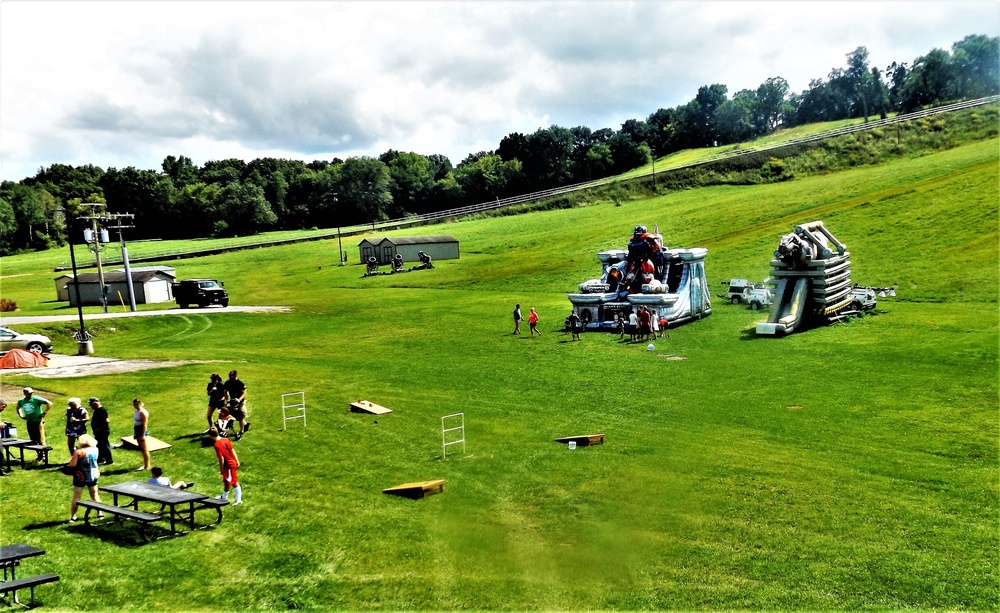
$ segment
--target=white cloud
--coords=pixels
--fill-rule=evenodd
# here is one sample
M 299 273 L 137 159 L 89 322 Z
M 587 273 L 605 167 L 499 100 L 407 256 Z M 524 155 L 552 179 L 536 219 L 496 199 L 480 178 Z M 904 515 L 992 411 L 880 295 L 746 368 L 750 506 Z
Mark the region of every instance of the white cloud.
M 969 34 L 998 35 L 1000 11 L 995 1 L 944 2 L 284 2 L 35 2 L 8 0 L 0 4 L 0 177 L 17 181 L 54 162 L 158 169 L 165 155 L 186 155 L 199 164 L 211 159 L 273 155 L 307 160 L 378 154 L 390 148 L 448 155 L 456 163 L 471 152 L 495 148 L 504 135 L 551 125 L 618 128 L 624 120 L 688 102 L 701 84 L 724 83 L 731 93 L 756 86 L 769 77 L 783 76 L 796 92 L 844 63 L 847 52 L 866 45 L 873 66 L 912 60 L 935 47 L 945 48 Z

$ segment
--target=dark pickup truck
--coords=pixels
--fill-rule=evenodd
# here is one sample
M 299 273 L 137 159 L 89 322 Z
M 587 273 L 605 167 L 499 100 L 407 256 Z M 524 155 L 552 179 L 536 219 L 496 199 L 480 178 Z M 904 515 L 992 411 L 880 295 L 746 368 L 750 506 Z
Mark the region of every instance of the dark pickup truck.
M 202 308 L 214 303 L 226 308 L 229 303 L 229 297 L 222 283 L 212 279 L 187 279 L 172 284 L 172 290 L 176 303 L 182 308 L 187 308 L 194 303 Z

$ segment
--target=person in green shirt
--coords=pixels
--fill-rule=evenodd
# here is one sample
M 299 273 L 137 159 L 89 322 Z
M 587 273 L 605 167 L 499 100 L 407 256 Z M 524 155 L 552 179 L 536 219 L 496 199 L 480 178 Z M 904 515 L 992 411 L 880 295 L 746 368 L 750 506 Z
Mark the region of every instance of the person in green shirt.
M 17 402 L 17 412 L 19 416 L 25 419 L 29 437 L 33 443 L 45 445 L 44 418 L 53 405 L 51 401 L 42 397 L 34 395 L 34 389 L 26 386 L 23 390 L 24 397 Z

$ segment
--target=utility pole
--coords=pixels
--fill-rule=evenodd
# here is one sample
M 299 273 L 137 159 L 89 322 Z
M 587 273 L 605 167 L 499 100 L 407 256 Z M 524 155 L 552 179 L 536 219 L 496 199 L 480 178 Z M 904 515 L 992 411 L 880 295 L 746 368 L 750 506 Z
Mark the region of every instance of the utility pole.
M 98 215 L 98 209 L 103 209 L 107 205 L 102 203 L 81 203 L 81 206 L 91 207 L 91 213 L 87 216 L 81 217 L 81 219 L 91 221 L 92 242 L 88 239 L 87 241 L 95 255 L 99 281 L 102 307 L 104 313 L 108 313 L 107 304 L 107 289 L 105 282 L 100 254 L 100 247 L 102 240 L 102 232 L 98 222 L 106 219 L 103 211 Z
M 74 219 L 73 215 L 64 206 L 64 212 L 66 217 L 68 242 L 70 247 L 71 263 L 73 274 L 73 282 L 79 319 L 79 332 L 73 336 L 77 336 L 78 355 L 88 355 L 93 353 L 93 344 L 89 337 L 89 333 L 86 332 L 82 310 L 82 304 L 73 243 Z
M 112 222 L 117 222 L 116 225 L 108 225 L 107 229 L 117 229 L 119 232 L 119 237 L 123 263 L 125 273 L 130 309 L 133 313 L 137 310 L 133 283 L 127 249 L 123 234 L 123 230 L 129 228 L 133 228 L 135 224 L 129 223 L 126 226 L 125 219 L 130 220 L 134 218 L 134 214 L 122 214 L 112 213 L 107 216 L 108 220 Z

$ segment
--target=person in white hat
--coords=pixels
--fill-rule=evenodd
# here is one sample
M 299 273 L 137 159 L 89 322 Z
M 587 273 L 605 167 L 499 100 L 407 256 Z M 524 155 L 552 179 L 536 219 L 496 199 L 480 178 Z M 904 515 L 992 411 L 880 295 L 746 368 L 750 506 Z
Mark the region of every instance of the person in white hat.
M 29 438 L 34 444 L 45 445 L 44 418 L 53 405 L 51 401 L 42 397 L 34 395 L 34 389 L 26 386 L 23 390 L 24 397 L 17 402 L 17 414 L 25 420 Z M 41 460 L 42 456 L 40 452 L 37 459 Z

